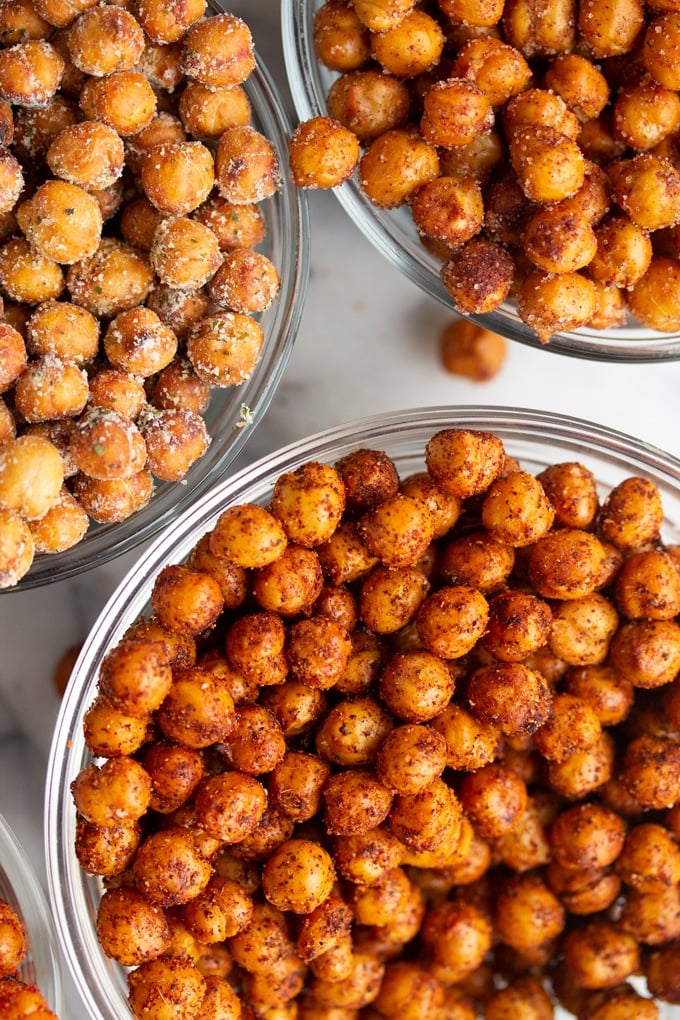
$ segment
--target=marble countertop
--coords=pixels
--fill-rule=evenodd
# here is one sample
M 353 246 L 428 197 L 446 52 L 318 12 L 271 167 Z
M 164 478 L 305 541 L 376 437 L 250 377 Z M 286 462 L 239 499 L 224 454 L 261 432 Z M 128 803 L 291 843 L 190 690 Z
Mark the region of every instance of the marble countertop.
M 257 458 L 289 442 L 332 425 L 377 412 L 440 404 L 512 405 L 574 415 L 626 432 L 680 455 L 680 428 L 676 411 L 680 380 L 680 364 L 617 365 L 572 359 L 511 343 L 503 370 L 491 381 L 478 384 L 446 373 L 438 360 L 439 334 L 453 316 L 446 308 L 424 296 L 373 249 L 346 216 L 332 194 L 310 194 L 312 245 L 308 295 L 296 344 L 282 383 L 265 418 L 255 429 L 240 463 Z M 42 883 L 45 879 L 43 844 L 43 781 L 51 735 L 59 704 L 53 683 L 54 667 L 65 649 L 84 638 L 115 586 L 139 556 L 139 550 L 74 579 L 31 591 L 0 597 L 0 810 L 21 840 Z M 258 5 L 234 3 L 233 10 L 245 9 L 259 50 L 287 97 L 277 22 L 279 4 L 273 0 L 258 0 Z M 72 993 L 62 1020 L 83 1020 L 84 1010 Z

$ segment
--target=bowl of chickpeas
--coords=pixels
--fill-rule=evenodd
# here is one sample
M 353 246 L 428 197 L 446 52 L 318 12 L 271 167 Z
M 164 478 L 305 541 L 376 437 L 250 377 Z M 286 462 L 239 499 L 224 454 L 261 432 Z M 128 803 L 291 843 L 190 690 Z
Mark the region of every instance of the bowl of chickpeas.
M 301 187 L 333 187 L 343 208 L 374 246 L 427 294 L 495 332 L 531 346 L 586 359 L 640 362 L 680 357 L 678 214 L 680 189 L 678 149 L 680 27 L 674 6 L 633 0 L 613 7 L 602 0 L 561 0 L 547 8 L 536 0 L 492 0 L 483 4 L 444 0 L 425 8 L 411 0 L 283 0 L 282 25 L 287 71 L 299 123 L 291 141 L 291 164 Z
M 4 817 L 0 814 L 0 1013 L 7 1017 L 39 1016 L 43 1020 L 58 1020 L 62 1006 L 61 964 L 52 917 L 40 883 L 18 839 Z
M 277 88 L 257 53 L 249 25 L 225 8 L 198 0 L 178 8 L 150 0 L 130 11 L 123 5 L 66 4 L 42 0 L 34 13 L 8 5 L 0 13 L 0 530 L 0 589 L 28 588 L 67 577 L 112 558 L 152 536 L 230 467 L 266 411 L 287 363 L 298 327 L 309 274 L 307 202 L 285 169 L 290 124 Z
M 51 747 L 46 798 L 47 864 L 51 899 L 68 964 L 91 1015 L 105 1020 L 210 1017 L 372 1018 L 587 1017 L 591 1020 L 656 1020 L 678 1016 L 680 847 L 680 460 L 623 434 L 587 421 L 537 411 L 475 406 L 424 408 L 361 419 L 299 441 L 221 481 L 146 551 L 112 596 L 82 649 L 63 703 Z

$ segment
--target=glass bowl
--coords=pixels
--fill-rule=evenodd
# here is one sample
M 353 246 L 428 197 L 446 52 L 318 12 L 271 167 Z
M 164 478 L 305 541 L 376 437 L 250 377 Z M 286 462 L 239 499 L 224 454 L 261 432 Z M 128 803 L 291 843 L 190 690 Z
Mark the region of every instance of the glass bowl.
M 290 124 L 277 88 L 260 59 L 244 86 L 251 103 L 253 125 L 275 145 L 282 170 L 282 182 L 278 193 L 258 204 L 266 221 L 266 235 L 259 248 L 277 267 L 280 277 L 280 292 L 276 301 L 258 317 L 266 338 L 262 352 L 250 377 L 239 386 L 213 390 L 209 407 L 204 416 L 211 438 L 211 445 L 180 482 L 156 482 L 155 492 L 148 505 L 121 523 L 104 525 L 92 522 L 83 540 L 62 553 L 37 555 L 28 573 L 8 592 L 35 587 L 73 576 L 126 552 L 154 535 L 187 507 L 225 472 L 240 453 L 271 402 L 292 350 L 302 313 L 309 272 L 309 224 L 306 198 L 285 172 Z M 214 3 L 214 11 L 223 9 Z
M 147 608 L 154 579 L 166 564 L 180 562 L 228 505 L 252 502 L 266 504 L 277 476 L 313 459 L 332 464 L 355 449 L 370 447 L 387 451 L 402 475 L 422 469 L 425 442 L 440 429 L 454 427 L 489 430 L 502 439 L 508 453 L 516 457 L 524 468 L 535 473 L 555 462 L 578 460 L 593 471 L 602 495 L 628 475 L 645 475 L 658 484 L 665 507 L 664 541 L 672 543 L 680 542 L 680 460 L 622 433 L 572 417 L 507 407 L 464 406 L 427 408 L 372 416 L 321 432 L 261 459 L 224 480 L 204 496 L 147 549 L 110 598 L 94 626 L 75 665 L 57 720 L 48 766 L 45 807 L 47 870 L 51 899 L 65 957 L 92 1017 L 98 1020 L 120 1020 L 128 1016 L 124 972 L 102 953 L 93 925 L 101 889 L 100 880 L 86 875 L 80 868 L 74 850 L 76 818 L 69 785 L 92 759 L 83 737 L 83 716 L 95 695 L 100 664 L 107 651 L 118 642 L 132 622 Z M 662 1016 L 680 1020 L 680 1010 L 672 1009 Z
M 569 332 L 557 332 L 544 345 L 519 317 L 513 303 L 507 301 L 498 309 L 485 315 L 468 317 L 490 330 L 529 346 L 554 353 L 592 360 L 632 362 L 648 362 L 680 359 L 680 333 L 664 334 L 646 329 L 631 321 L 621 328 L 601 330 L 585 327 Z M 408 207 L 391 210 L 381 209 L 372 204 L 361 190 L 356 175 L 334 190 L 340 203 L 355 224 L 380 253 L 424 292 L 454 310 L 452 301 L 440 278 L 441 262 L 423 246 L 418 237 Z M 301 121 L 327 113 L 326 98 L 329 87 L 338 74 L 320 64 L 314 50 L 314 16 L 324 0 L 281 0 L 281 21 L 285 63 L 294 106 Z
M 36 985 L 53 1012 L 60 1016 L 62 1007 L 62 989 L 60 960 L 57 948 L 56 932 L 45 896 L 39 881 L 19 841 L 4 817 L 0 813 L 0 899 L 9 904 L 18 914 L 23 922 L 27 938 L 28 952 L 18 971 L 19 980 L 28 985 Z

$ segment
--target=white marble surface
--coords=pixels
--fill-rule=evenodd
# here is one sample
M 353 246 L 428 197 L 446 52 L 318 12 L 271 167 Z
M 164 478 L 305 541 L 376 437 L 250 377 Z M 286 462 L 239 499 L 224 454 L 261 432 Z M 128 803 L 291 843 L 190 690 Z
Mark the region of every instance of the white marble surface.
M 312 432 L 365 414 L 425 405 L 481 403 L 530 407 L 575 415 L 623 430 L 680 455 L 680 427 L 677 414 L 680 363 L 632 366 L 591 363 L 511 344 L 504 369 L 494 380 L 480 385 L 446 374 L 438 361 L 438 336 L 451 313 L 423 296 L 376 252 L 346 218 L 332 194 L 311 195 L 312 267 L 308 297 L 294 353 L 270 410 L 251 438 L 245 457 L 250 460 Z M 134 553 L 73 580 L 25 593 L 0 597 L 0 809 L 21 839 L 42 882 L 44 878 L 42 819 L 43 777 L 58 701 L 51 682 L 55 664 L 66 648 L 84 637 L 115 586 L 139 554 Z M 252 24 L 258 48 L 280 81 L 283 73 L 278 34 L 278 2 L 258 0 L 256 4 L 236 4 Z M 84 1010 L 71 993 L 62 1020 L 85 1020 Z

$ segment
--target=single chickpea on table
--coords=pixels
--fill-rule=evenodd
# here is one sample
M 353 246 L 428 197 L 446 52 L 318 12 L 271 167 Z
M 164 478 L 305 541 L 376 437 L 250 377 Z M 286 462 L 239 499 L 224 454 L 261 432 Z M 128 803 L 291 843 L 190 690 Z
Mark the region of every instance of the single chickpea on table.
M 424 9 L 410 0 L 379 0 L 371 3 L 325 0 L 314 7 L 313 48 L 320 66 L 332 74 L 324 114 L 300 123 L 290 139 L 289 160 L 294 178 L 300 187 L 333 188 L 355 174 L 358 188 L 377 210 L 408 209 L 417 238 L 441 262 L 440 276 L 455 309 L 464 314 L 485 314 L 512 299 L 519 316 L 545 344 L 554 333 L 590 326 L 599 329 L 619 327 L 631 316 L 648 329 L 664 333 L 680 329 L 677 231 L 680 189 L 678 151 L 680 29 L 676 4 L 563 0 L 547 9 L 537 0 L 498 0 L 482 4 L 443 0 Z M 592 199 L 596 179 L 599 200 Z
M 386 452 L 362 447 L 328 465 L 314 459 L 276 478 L 264 503 L 227 506 L 182 563 L 169 563 L 151 583 L 149 608 L 105 654 L 83 729 L 91 758 L 70 787 L 76 816 L 75 854 L 83 871 L 104 881 L 95 924 L 103 952 L 126 969 L 131 1015 L 155 1019 L 208 1017 L 216 998 L 233 1017 L 415 1017 L 551 1017 L 556 1007 L 601 1020 L 659 1017 L 659 1001 L 680 1002 L 677 974 L 680 773 L 678 670 L 680 666 L 677 549 L 662 542 L 662 493 L 648 478 L 627 477 L 603 495 L 587 467 L 569 461 L 526 472 L 490 432 L 451 428 L 433 434 L 423 451 L 424 469 L 402 478 Z
M 4 300 L 0 328 L 1 453 L 0 458 L 0 587 L 12 587 L 26 574 L 36 554 L 61 553 L 85 538 L 90 523 L 115 524 L 148 505 L 158 482 L 181 481 L 212 442 L 203 417 L 214 389 L 238 385 L 251 375 L 266 340 L 258 317 L 277 300 L 280 284 L 277 267 L 255 248 L 265 238 L 266 222 L 258 203 L 277 194 L 281 181 L 278 152 L 254 125 L 246 83 L 256 64 L 252 36 L 246 21 L 229 13 L 212 14 L 203 0 L 168 7 L 158 0 L 140 0 L 140 4 L 13 0 L 0 9 L 0 293 Z M 234 353 L 225 355 L 225 340 L 234 344 Z

